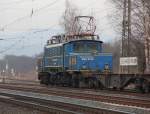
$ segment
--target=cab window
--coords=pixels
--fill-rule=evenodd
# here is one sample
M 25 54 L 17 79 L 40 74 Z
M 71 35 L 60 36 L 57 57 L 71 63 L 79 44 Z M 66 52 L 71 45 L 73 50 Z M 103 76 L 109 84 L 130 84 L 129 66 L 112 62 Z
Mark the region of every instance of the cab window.
M 88 52 L 91 51 L 89 52 L 94 51 L 98 51 L 97 46 L 99 45 L 96 43 L 88 43 L 87 46 L 87 50 Z
M 74 52 L 84 52 L 85 50 L 85 44 L 79 43 L 75 43 L 74 46 Z

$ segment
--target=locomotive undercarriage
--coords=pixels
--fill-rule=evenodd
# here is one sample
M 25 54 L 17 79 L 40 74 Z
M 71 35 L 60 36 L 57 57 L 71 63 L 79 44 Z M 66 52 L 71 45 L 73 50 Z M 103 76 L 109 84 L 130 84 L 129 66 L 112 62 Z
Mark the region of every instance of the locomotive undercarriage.
M 150 75 L 144 75 L 126 74 L 95 74 L 87 75 L 83 73 L 79 72 L 74 72 L 70 73 L 68 72 L 62 73 L 64 72 L 54 73 L 43 72 L 39 73 L 39 79 L 41 84 L 50 85 L 66 86 L 71 87 L 84 88 L 88 88 L 105 89 L 114 89 L 118 90 L 131 89 L 138 92 L 150 92 Z

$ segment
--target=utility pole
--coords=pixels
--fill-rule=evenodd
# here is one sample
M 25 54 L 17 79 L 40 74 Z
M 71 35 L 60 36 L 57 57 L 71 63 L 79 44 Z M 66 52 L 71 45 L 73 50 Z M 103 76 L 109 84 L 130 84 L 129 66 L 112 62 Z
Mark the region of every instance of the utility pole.
M 144 33 L 145 31 L 145 38 L 144 36 L 145 40 L 144 38 L 145 44 L 145 58 L 146 64 L 145 73 L 150 73 L 150 12 L 148 6 L 145 1 L 143 1 L 144 9 L 144 17 L 145 29 Z
M 124 0 L 123 16 L 123 20 L 122 27 L 123 25 L 122 29 L 123 27 L 122 32 L 122 57 L 130 57 L 131 55 L 130 51 L 131 47 L 130 45 L 131 37 L 131 0 Z M 130 67 L 128 66 L 122 66 L 121 68 L 121 72 L 124 73 L 130 73 Z

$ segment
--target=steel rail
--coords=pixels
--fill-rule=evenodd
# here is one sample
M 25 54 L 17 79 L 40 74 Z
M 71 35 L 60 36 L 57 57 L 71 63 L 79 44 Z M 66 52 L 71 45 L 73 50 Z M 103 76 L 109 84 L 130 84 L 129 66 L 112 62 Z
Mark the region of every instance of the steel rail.
M 83 106 L 72 104 L 66 103 L 55 101 L 55 102 L 53 101 L 41 99 L 29 96 L 24 96 L 12 94 L 4 93 L 0 93 L 2 96 L 6 96 L 4 97 L 0 97 L 0 101 L 5 102 L 11 103 L 16 105 L 20 105 L 26 107 L 35 109 L 39 110 L 38 109 L 41 111 L 44 111 L 56 114 L 129 114 L 129 113 L 121 111 L 113 111 L 115 110 L 100 108 L 102 109 L 97 108 L 87 107 L 88 106 Z
M 120 97 L 116 95 L 117 96 L 112 95 L 114 96 L 103 94 L 93 94 L 81 92 L 75 92 L 62 90 L 48 89 L 40 89 L 36 88 L 36 89 L 31 87 L 31 88 L 20 87 L 12 86 L 7 86 L 7 85 L 3 88 L 10 89 L 15 89 L 23 91 L 31 91 L 39 93 L 44 93 L 52 95 L 62 96 L 66 97 L 75 98 L 82 99 L 91 100 L 105 102 L 117 104 L 119 104 L 131 106 L 141 107 L 146 108 L 150 108 L 150 99 L 140 99 L 132 97 Z
M 20 100 L 22 99 L 17 99 L 15 95 L 15 98 L 9 98 L 5 96 L 9 96 L 7 95 L 5 95 L 3 94 L 4 97 L 0 97 L 0 101 L 3 102 L 19 106 L 33 109 L 41 111 L 47 112 L 51 114 L 81 114 L 83 113 L 79 113 L 72 111 L 66 110 L 54 107 L 52 107 L 45 105 L 34 102 L 30 99 L 30 101 Z

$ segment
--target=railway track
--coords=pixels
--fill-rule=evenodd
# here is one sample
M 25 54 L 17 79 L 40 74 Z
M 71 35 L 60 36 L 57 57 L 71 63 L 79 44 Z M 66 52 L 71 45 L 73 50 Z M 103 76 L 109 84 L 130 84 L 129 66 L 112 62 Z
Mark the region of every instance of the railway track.
M 46 98 L 44 99 L 36 96 L 34 93 L 32 94 L 28 92 L 26 92 L 22 94 L 20 94 L 21 92 L 20 90 L 18 94 L 18 91 L 6 90 L 7 89 L 3 90 L 1 89 L 0 97 L 0 101 L 3 102 L 9 103 L 21 106 L 38 110 L 48 112 L 51 114 L 129 114 L 129 113 L 121 111 L 116 111 L 108 109 L 101 108 L 95 108 L 73 104 L 61 102 L 56 101 L 47 99 Z
M 55 88 L 50 88 L 35 86 L 26 86 L 22 85 L 24 86 L 18 85 L 6 85 L 0 84 L 0 86 L 1 88 L 10 89 L 25 91 L 31 91 L 39 93 L 43 93 L 51 95 L 61 96 L 73 98 L 82 99 L 97 101 L 111 103 L 123 105 L 132 106 L 147 108 L 150 108 L 150 98 L 146 97 L 143 97 L 127 95 L 111 94 L 95 92 L 95 93 L 87 91 L 89 92 L 86 92 L 84 91 L 70 90 L 71 89 L 67 90 L 63 89 L 63 90 Z
M 145 96 L 149 97 L 150 95 L 150 93 L 145 94 L 141 93 L 137 93 L 136 91 L 126 90 L 123 91 L 110 89 L 108 90 L 91 89 L 87 88 L 75 88 L 65 87 L 57 86 L 57 87 L 55 86 L 50 86 L 50 88 L 53 87 L 52 88 L 70 90 L 73 91 L 71 90 L 75 91 L 74 90 L 81 91 L 85 90 L 83 91 L 98 92 L 102 92 L 112 94 L 112 93 L 115 94 L 119 94 L 117 93 L 125 95 L 127 95 L 125 94 L 134 96 L 147 97 Z M 41 88 L 42 87 L 48 87 L 44 85 L 41 85 L 39 81 L 24 80 L 20 80 L 11 78 L 6 78 L 5 77 L 5 82 L 3 82 L 4 79 L 2 78 L 0 78 L 0 79 L 2 82 L 0 84 L 8 84 L 13 85 L 11 84 L 16 85 L 32 86 L 31 87 L 35 86 L 37 87 L 37 86 Z
M 143 94 L 141 94 L 137 92 L 132 90 L 131 92 L 131 90 L 127 90 L 127 89 L 122 91 L 118 90 L 110 89 L 105 90 L 93 89 L 85 88 L 77 88 L 67 87 L 57 86 L 57 88 L 63 89 L 78 90 L 79 92 L 79 90 L 83 91 L 83 90 L 84 89 L 84 91 L 93 91 L 96 92 L 94 91 L 103 92 L 101 91 L 105 92 L 114 93 L 118 93 L 119 91 L 119 94 L 126 94 L 136 96 L 144 96 L 146 95 L 142 93 Z M 27 80 L 19 80 L 21 79 L 17 80 L 19 79 L 9 78 L 0 78 L 0 84 L 8 84 L 19 85 L 17 84 L 22 85 L 29 86 L 27 85 L 33 86 L 37 86 L 41 87 L 42 86 L 39 81 L 35 80 L 37 81 Z M 148 95 L 146 96 L 150 95 L 150 93 L 145 94 Z M 52 86 L 53 88 L 55 87 L 53 86 Z M 2 81 L 5 80 L 4 82 Z
M 6 95 L 2 94 L 4 95 L 0 95 L 0 101 L 3 102 L 10 104 L 16 105 L 19 106 L 28 108 L 37 110 L 47 112 L 51 114 L 58 114 L 56 113 L 65 114 L 79 114 L 76 112 L 66 110 L 53 107 L 45 105 L 46 104 L 42 104 L 38 102 L 36 102 L 30 99 L 30 101 L 28 100 L 22 99 L 17 96 L 10 97 L 10 95 Z

